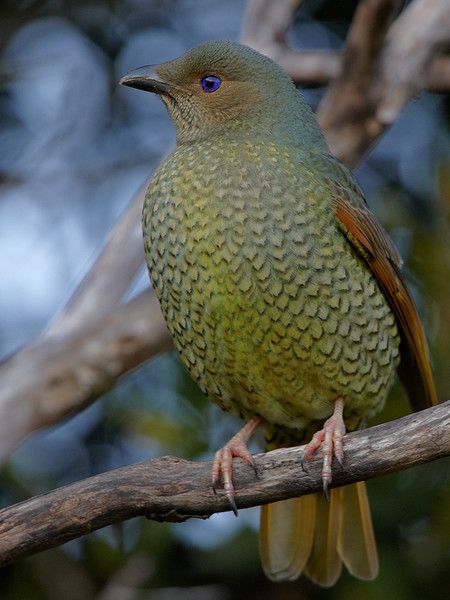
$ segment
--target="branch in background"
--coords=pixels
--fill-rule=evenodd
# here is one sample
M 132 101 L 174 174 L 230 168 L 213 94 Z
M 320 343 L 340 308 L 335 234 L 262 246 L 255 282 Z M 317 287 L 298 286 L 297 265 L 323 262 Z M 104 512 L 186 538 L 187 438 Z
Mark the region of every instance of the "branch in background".
M 364 0 L 357 7 L 347 38 L 344 50 L 342 72 L 330 87 L 319 106 L 317 116 L 321 125 L 328 133 L 327 139 L 331 149 L 348 166 L 353 167 L 375 139 L 381 135 L 384 127 L 374 119 L 376 103 L 373 94 L 373 88 L 376 77 L 376 69 L 388 28 L 399 8 L 401 0 Z
M 327 85 L 343 73 L 343 55 L 342 51 L 322 50 L 296 50 L 290 47 L 287 42 L 287 33 L 301 4 L 301 0 L 281 0 L 277 3 L 270 0 L 250 0 L 241 38 L 243 43 L 251 46 L 279 63 L 299 86 L 306 87 Z M 445 56 L 435 56 L 431 55 L 428 70 L 423 70 L 420 89 L 426 89 L 437 92 L 450 90 L 450 59 Z M 445 20 L 450 12 L 446 10 L 442 20 L 441 33 L 448 43 L 450 27 Z M 415 28 L 422 26 L 423 20 L 412 15 L 409 20 L 415 19 Z M 408 49 L 407 57 L 411 59 L 414 55 L 415 47 Z M 416 75 L 415 70 L 411 69 L 409 75 L 414 79 Z M 401 44 L 401 36 L 393 37 Z M 428 0 L 423 3 L 430 9 Z M 432 10 L 429 19 L 434 20 Z
M 297 85 L 303 87 L 315 87 L 327 85 L 340 75 L 342 67 L 342 54 L 338 51 L 297 51 L 287 48 L 278 57 L 276 61 L 290 76 Z M 275 60 L 271 53 L 266 54 Z
M 432 92 L 446 91 L 448 93 L 450 90 L 450 57 L 443 55 L 431 59 L 428 70 L 423 75 L 425 80 L 424 89 L 427 89 Z
M 377 111 L 377 117 L 383 124 L 391 124 L 405 103 L 415 94 L 424 88 L 427 82 L 432 61 L 439 52 L 448 48 L 450 41 L 450 5 L 449 0 L 416 0 L 408 5 L 391 27 L 387 36 L 380 67 L 381 75 L 376 83 L 381 95 Z M 439 61 L 434 68 L 440 71 L 440 76 L 444 75 L 443 67 L 446 62 L 447 77 L 450 69 L 450 60 L 439 57 Z
M 136 274 L 144 262 L 144 256 L 141 227 L 140 223 L 143 203 L 146 189 L 148 185 L 148 180 L 133 197 L 127 209 L 111 231 L 102 250 L 89 271 L 80 283 L 64 308 L 56 317 L 45 332 L 45 337 L 54 335 L 59 336 L 70 334 L 84 328 L 105 316 L 119 305 L 130 286 Z
M 341 68 L 341 53 L 327 50 L 319 51 L 294 50 L 289 47 L 286 40 L 287 33 L 301 4 L 301 0 L 281 0 L 277 3 L 270 0 L 250 0 L 244 22 L 241 41 L 273 59 L 285 69 L 297 84 L 304 86 L 324 85 L 339 75 Z
M 102 527 L 140 515 L 159 521 L 183 521 L 189 518 L 206 518 L 215 513 L 230 510 L 226 497 L 222 494 L 215 495 L 211 488 L 211 462 L 197 463 L 169 457 L 158 459 L 110 471 L 33 498 L 0 511 L 0 566 L 25 556 L 58 545 Z M 347 435 L 344 439 L 345 454 L 344 469 L 334 465 L 333 485 L 337 486 L 404 469 L 450 455 L 450 400 L 448 402 L 385 424 Z M 255 456 L 258 477 L 256 479 L 251 467 L 235 460 L 234 477 L 237 491 L 236 502 L 239 509 L 320 491 L 322 487 L 321 474 L 322 461 L 320 453 L 308 462 L 307 471 L 302 468 L 302 451 L 298 448 L 287 448 Z
M 166 326 L 153 291 L 149 290 L 122 306 L 107 316 L 99 319 L 89 327 L 63 336 L 43 337 L 7 360 L 0 367 L 0 378 L 3 382 L 1 392 L 0 415 L 0 461 L 6 459 L 13 448 L 32 431 L 40 427 L 51 425 L 74 411 L 80 410 L 91 403 L 113 386 L 118 378 L 171 346 Z
M 125 305 L 121 303 L 144 259 L 140 220 L 145 190 L 145 185 L 133 197 L 127 210 L 113 228 L 101 252 L 63 310 L 43 333 L 30 343 L 0 364 L 0 464 L 33 431 L 40 427 L 52 425 L 72 412 L 80 410 L 94 401 L 114 385 L 118 377 L 138 366 L 150 358 L 171 347 L 170 337 L 154 293 L 149 291 Z
M 348 167 L 353 168 L 393 121 L 406 102 L 427 83 L 436 85 L 436 77 L 450 75 L 450 59 L 435 55 L 450 38 L 450 5 L 447 0 L 414 0 L 394 22 L 390 24 L 401 3 L 399 0 L 366 0 L 358 5 L 344 48 L 342 73 L 332 84 L 319 106 L 317 114 L 319 122 L 326 132 L 330 148 Z M 426 13 L 426 17 L 417 22 L 419 16 Z

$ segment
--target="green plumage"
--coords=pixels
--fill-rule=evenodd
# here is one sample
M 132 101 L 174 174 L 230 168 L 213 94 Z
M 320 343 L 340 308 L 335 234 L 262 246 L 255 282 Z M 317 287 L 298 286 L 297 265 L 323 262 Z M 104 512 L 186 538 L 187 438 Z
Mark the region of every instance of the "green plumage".
M 143 214 L 145 252 L 150 274 L 172 337 L 186 367 L 203 391 L 224 410 L 247 419 L 262 416 L 268 448 L 310 440 L 314 431 L 333 431 L 324 459 L 322 473 L 325 489 L 331 479 L 331 456 L 341 459 L 342 411 L 347 429 L 354 429 L 382 409 L 402 353 L 402 377 L 417 407 L 434 401 L 435 396 L 425 339 L 415 308 L 399 273 L 401 261 L 393 244 L 366 207 L 361 190 L 344 167 L 331 155 L 311 111 L 287 75 L 274 62 L 246 47 L 228 42 L 210 42 L 190 51 L 174 61 L 133 71 L 122 79 L 122 83 L 160 94 L 177 129 L 177 150 L 162 164 L 147 192 Z M 260 549 L 264 571 L 273 580 L 295 579 L 302 572 L 323 587 L 334 584 L 344 563 L 353 575 L 371 580 L 378 572 L 378 559 L 364 482 L 341 490 L 331 490 L 329 505 L 318 495 L 262 507 Z M 233 509 L 232 456 L 250 457 L 242 450 L 259 419 L 255 418 L 217 454 L 213 468 L 214 482 L 221 473 L 227 495 Z M 203 86 L 205 78 L 216 87 Z
M 394 317 L 373 276 L 360 256 L 356 255 L 336 222 L 334 200 L 338 183 L 351 189 L 356 186 L 342 167 L 327 155 L 243 133 L 180 146 L 159 170 L 146 195 L 143 220 L 146 256 L 152 279 L 173 339 L 186 367 L 205 393 L 225 410 L 247 418 L 258 413 L 271 424 L 301 430 L 311 420 L 322 420 L 332 413 L 336 396 L 346 397 L 346 416 L 357 425 L 362 418 L 372 415 L 382 407 L 397 365 L 399 342 Z

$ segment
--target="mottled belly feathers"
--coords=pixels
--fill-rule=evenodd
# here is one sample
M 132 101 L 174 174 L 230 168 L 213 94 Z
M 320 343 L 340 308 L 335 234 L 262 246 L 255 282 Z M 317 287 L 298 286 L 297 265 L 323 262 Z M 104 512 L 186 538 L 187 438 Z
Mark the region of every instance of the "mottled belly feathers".
M 351 429 L 382 408 L 399 360 L 399 339 L 394 316 L 371 271 L 337 226 L 333 188 L 320 175 L 333 167 L 326 155 L 306 155 L 296 147 L 255 140 L 234 142 L 216 140 L 213 144 L 207 141 L 179 147 L 158 172 L 146 196 L 143 218 L 146 255 L 153 283 L 175 344 L 189 372 L 209 398 L 228 411 L 247 418 L 257 413 L 272 424 L 302 431 L 309 420 L 322 420 L 332 413 L 336 396 L 344 396 L 346 423 Z M 349 176 L 346 185 L 355 185 Z

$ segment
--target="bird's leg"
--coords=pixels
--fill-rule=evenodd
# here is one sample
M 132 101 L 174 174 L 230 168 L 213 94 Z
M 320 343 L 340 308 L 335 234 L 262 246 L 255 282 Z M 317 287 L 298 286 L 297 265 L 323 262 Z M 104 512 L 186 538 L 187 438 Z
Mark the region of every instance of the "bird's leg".
M 247 443 L 255 431 L 262 421 L 261 417 L 255 416 L 222 448 L 216 452 L 213 463 L 212 474 L 212 480 L 213 488 L 215 492 L 220 483 L 221 474 L 223 480 L 224 490 L 234 514 L 237 516 L 237 509 L 234 497 L 235 493 L 232 480 L 233 464 L 233 457 L 239 457 L 251 466 L 256 471 L 256 466 L 253 458 L 247 447 Z
M 342 466 L 343 458 L 343 445 L 342 440 L 346 430 L 343 418 L 344 400 L 341 398 L 337 398 L 335 404 L 333 415 L 325 421 L 323 428 L 315 433 L 310 441 L 305 448 L 305 458 L 310 459 L 318 448 L 322 446 L 323 457 L 322 474 L 323 489 L 325 497 L 328 499 L 328 487 L 332 480 L 332 458 L 335 457 Z

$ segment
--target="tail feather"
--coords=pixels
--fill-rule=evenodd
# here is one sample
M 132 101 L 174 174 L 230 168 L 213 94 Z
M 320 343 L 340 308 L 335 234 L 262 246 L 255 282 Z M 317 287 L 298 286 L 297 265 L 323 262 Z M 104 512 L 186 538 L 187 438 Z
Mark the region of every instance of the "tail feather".
M 330 587 L 338 580 L 342 567 L 342 562 L 337 549 L 341 511 L 340 497 L 338 489 L 331 489 L 329 496 L 329 502 L 320 494 L 316 494 L 316 519 L 314 541 L 312 551 L 305 570 L 305 575 L 314 582 L 323 587 Z
M 316 495 L 308 495 L 262 506 L 260 522 L 260 553 L 263 569 L 267 577 L 273 581 L 290 581 L 298 578 L 303 570 L 311 552 L 314 532 L 316 504 Z
M 342 510 L 341 515 L 340 533 L 338 543 L 338 551 L 344 563 L 351 574 L 361 579 L 370 580 L 377 576 L 379 568 L 377 551 L 366 487 L 364 482 L 357 483 L 340 488 Z
M 330 490 L 330 499 L 328 503 L 321 494 L 314 494 L 263 506 L 261 510 L 260 549 L 261 559 L 264 571 L 271 581 L 295 580 L 303 572 L 309 578 L 320 586 L 331 587 L 339 577 L 343 562 L 351 574 L 359 578 L 368 580 L 375 578 L 378 572 L 378 559 L 365 483 L 360 482 L 342 488 Z

